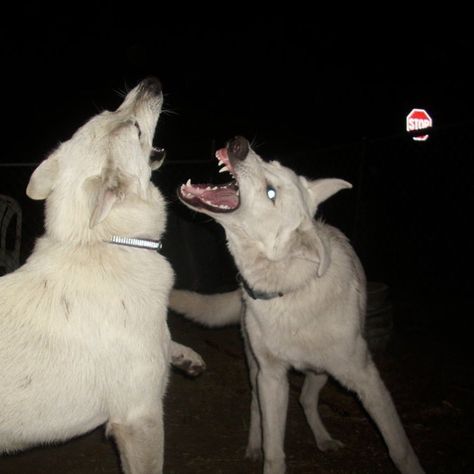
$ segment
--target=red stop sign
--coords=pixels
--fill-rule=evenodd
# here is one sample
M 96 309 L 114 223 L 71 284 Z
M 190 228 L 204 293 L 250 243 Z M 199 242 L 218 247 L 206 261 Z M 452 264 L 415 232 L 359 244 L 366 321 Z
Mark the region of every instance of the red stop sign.
M 423 109 L 414 108 L 406 117 L 406 131 L 414 131 L 421 130 L 427 128 L 432 127 L 432 119 L 428 113 Z M 413 136 L 413 140 L 420 141 L 424 141 L 428 139 L 429 134 L 423 135 Z

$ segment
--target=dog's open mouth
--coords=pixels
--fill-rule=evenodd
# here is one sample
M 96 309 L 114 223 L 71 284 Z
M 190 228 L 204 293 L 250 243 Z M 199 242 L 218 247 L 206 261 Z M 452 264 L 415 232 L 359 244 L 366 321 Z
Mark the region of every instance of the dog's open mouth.
M 236 179 L 227 183 L 219 185 L 207 184 L 193 184 L 190 179 L 178 189 L 178 196 L 183 202 L 192 207 L 199 209 L 204 209 L 216 213 L 225 213 L 234 211 L 239 207 L 240 203 L 239 188 Z M 235 179 L 235 172 L 229 159 L 226 147 L 216 151 L 216 157 L 221 168 L 218 172 L 229 172 Z

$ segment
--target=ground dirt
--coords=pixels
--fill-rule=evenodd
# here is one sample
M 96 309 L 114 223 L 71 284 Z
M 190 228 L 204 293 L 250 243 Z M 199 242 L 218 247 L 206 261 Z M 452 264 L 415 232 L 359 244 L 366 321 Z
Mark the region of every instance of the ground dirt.
M 395 329 L 390 343 L 385 350 L 373 356 L 392 395 L 410 439 L 427 473 L 441 473 L 450 474 L 474 472 L 473 413 L 474 378 L 470 355 L 468 328 L 455 322 L 460 311 L 472 311 L 472 307 L 443 306 L 435 301 L 430 303 L 401 298 L 395 305 Z M 244 453 L 248 428 L 250 395 L 245 361 L 239 328 L 205 329 L 170 313 L 169 323 L 174 340 L 191 346 L 205 358 L 208 370 L 196 379 L 190 379 L 177 372 L 172 372 L 166 399 L 165 429 L 166 435 L 165 458 L 165 474 L 256 474 L 262 472 L 262 464 L 244 459 Z M 343 442 L 345 447 L 336 452 L 322 453 L 318 451 L 298 402 L 302 378 L 298 373 L 290 373 L 291 388 L 285 446 L 289 474 L 329 473 L 338 474 L 396 473 L 381 437 L 356 398 L 333 380 L 321 392 L 320 409 L 322 417 L 333 436 Z M 60 446 L 36 448 L 24 453 L 0 458 L 0 474 L 56 473 L 67 474 L 97 473 L 120 474 L 120 468 L 114 444 L 105 438 L 102 427 L 90 433 Z

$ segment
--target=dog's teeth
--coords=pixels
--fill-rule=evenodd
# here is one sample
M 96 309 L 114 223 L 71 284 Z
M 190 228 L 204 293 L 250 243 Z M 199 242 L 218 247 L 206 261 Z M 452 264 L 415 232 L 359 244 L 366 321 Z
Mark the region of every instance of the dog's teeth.
M 228 167 L 224 165 L 219 171 L 219 173 L 226 172 L 230 172 L 228 168 L 226 168 Z
M 212 202 L 205 200 L 203 200 L 203 202 L 213 207 L 218 207 L 218 208 L 226 210 L 231 209 L 230 206 L 223 204 L 217 205 L 217 206 Z
M 191 186 L 192 185 L 191 180 L 190 178 L 189 178 L 186 183 L 186 186 Z

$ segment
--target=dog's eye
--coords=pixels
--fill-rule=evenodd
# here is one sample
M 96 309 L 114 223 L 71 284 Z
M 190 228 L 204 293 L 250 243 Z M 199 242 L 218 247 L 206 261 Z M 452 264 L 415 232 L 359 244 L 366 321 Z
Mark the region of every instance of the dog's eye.
M 273 202 L 275 201 L 276 197 L 277 194 L 275 189 L 270 185 L 267 185 L 266 191 L 267 195 L 268 198 Z
M 136 128 L 138 133 L 138 137 L 141 138 L 141 133 L 142 135 L 141 129 L 138 122 L 136 121 L 135 120 L 134 125 Z

